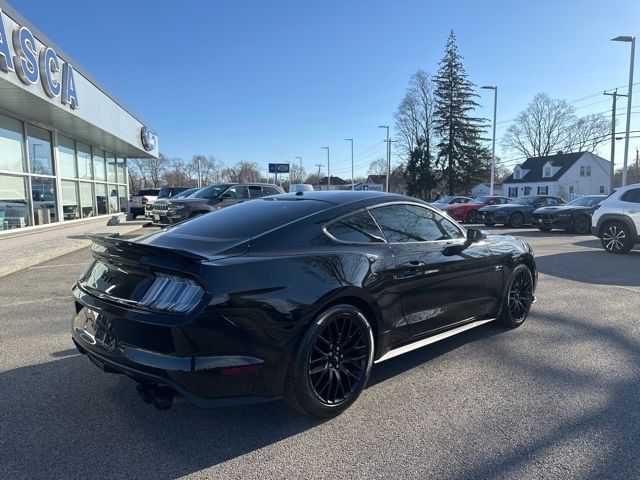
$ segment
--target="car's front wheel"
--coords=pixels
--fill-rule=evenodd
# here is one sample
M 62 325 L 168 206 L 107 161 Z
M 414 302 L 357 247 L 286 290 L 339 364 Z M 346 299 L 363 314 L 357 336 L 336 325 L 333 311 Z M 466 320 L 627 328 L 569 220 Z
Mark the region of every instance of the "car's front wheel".
M 533 302 L 533 277 L 530 269 L 525 264 L 520 264 L 515 267 L 510 276 L 505 289 L 502 308 L 500 313 L 499 320 L 503 325 L 513 328 L 520 326 L 526 320 Z
M 610 253 L 619 254 L 629 253 L 634 243 L 629 229 L 623 222 L 613 221 L 613 222 L 606 223 L 601 232 L 601 242 L 605 250 Z
M 523 225 L 524 221 L 524 217 L 522 213 L 518 212 L 515 212 L 510 215 L 508 222 L 508 226 L 515 228 L 519 228 Z
M 284 399 L 291 407 L 309 415 L 325 418 L 335 417 L 349 407 L 358 397 L 366 384 L 373 364 L 374 344 L 373 332 L 367 319 L 361 311 L 353 306 L 344 304 L 330 307 L 318 316 L 302 337 L 292 357 L 284 390 Z

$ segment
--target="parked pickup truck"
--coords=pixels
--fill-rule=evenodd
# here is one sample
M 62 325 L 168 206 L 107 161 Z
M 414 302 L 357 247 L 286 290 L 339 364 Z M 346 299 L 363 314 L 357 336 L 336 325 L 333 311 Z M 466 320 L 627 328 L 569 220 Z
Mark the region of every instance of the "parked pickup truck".
M 148 188 L 146 189 L 141 189 L 137 194 L 132 196 L 130 200 L 130 212 L 134 219 L 139 215 L 145 215 L 145 208 L 147 204 L 153 204 L 156 200 L 159 194 L 160 190 L 159 188 Z

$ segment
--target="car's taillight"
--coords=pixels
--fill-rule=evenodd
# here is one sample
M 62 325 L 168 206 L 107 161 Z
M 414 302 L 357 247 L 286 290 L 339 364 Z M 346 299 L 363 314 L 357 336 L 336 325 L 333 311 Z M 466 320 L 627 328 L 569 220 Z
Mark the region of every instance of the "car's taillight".
M 141 202 L 144 206 L 145 205 L 148 203 L 148 198 L 144 197 L 141 198 Z
M 175 313 L 186 313 L 195 307 L 202 298 L 204 294 L 202 287 L 192 280 L 185 278 L 171 275 L 161 274 L 156 274 L 156 278 L 139 303 L 143 307 L 155 310 L 165 311 Z

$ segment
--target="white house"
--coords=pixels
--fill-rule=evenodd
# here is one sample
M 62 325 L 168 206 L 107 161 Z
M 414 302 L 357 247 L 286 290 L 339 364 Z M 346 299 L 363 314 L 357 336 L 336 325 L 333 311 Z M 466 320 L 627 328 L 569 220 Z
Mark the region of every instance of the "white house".
M 502 191 L 505 196 L 516 197 L 527 195 L 557 195 L 569 200 L 577 196 L 609 193 L 610 177 L 610 162 L 592 153 L 584 152 L 566 153 L 558 152 L 558 154 L 541 157 L 534 157 L 515 167 L 512 175 L 504 181 Z
M 484 183 L 480 183 L 471 189 L 471 196 L 473 197 L 486 196 L 490 195 L 490 186 Z M 494 195 L 502 195 L 502 184 L 495 183 L 494 186 Z

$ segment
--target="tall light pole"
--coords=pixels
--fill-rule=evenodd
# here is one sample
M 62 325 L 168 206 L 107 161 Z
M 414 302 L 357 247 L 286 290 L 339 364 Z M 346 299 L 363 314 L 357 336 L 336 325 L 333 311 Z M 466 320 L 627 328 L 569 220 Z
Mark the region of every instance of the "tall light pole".
M 623 166 L 622 186 L 627 185 L 628 149 L 629 151 L 629 137 L 631 116 L 632 94 L 634 64 L 635 46 L 635 37 L 631 36 L 619 36 L 612 39 L 612 41 L 626 42 L 631 44 L 630 68 L 629 75 L 629 81 L 627 99 L 627 118 L 626 123 L 625 144 Z
M 494 91 L 494 99 L 493 122 L 493 127 L 492 150 L 492 158 L 490 180 L 490 195 L 494 195 L 495 173 L 495 153 L 496 131 L 496 125 L 497 103 L 497 96 L 498 86 L 483 86 L 482 89 L 488 89 Z
M 331 181 L 330 170 L 330 149 L 327 145 L 326 147 L 322 147 L 322 149 L 326 149 L 327 153 L 327 164 L 328 172 L 327 177 L 328 181 L 327 186 L 327 190 L 330 190 Z
M 386 134 L 387 154 L 387 158 L 386 179 L 386 187 L 385 191 L 389 193 L 389 188 L 390 166 L 390 153 L 389 132 L 389 126 L 387 125 L 381 125 L 383 126 L 378 126 L 378 128 L 385 128 L 386 130 Z
M 300 169 L 301 181 L 305 181 L 304 180 L 302 177 L 302 157 L 298 156 L 296 156 L 295 159 L 299 160 L 300 164 Z
M 351 190 L 354 191 L 354 156 L 353 143 L 353 139 L 351 138 L 347 138 L 349 139 L 345 139 L 345 141 L 349 141 L 351 145 L 351 174 L 352 172 L 351 179 L 352 186 Z
M 316 188 L 319 190 L 320 182 L 320 177 L 322 164 L 316 164 L 316 165 L 318 168 L 318 172 Z

